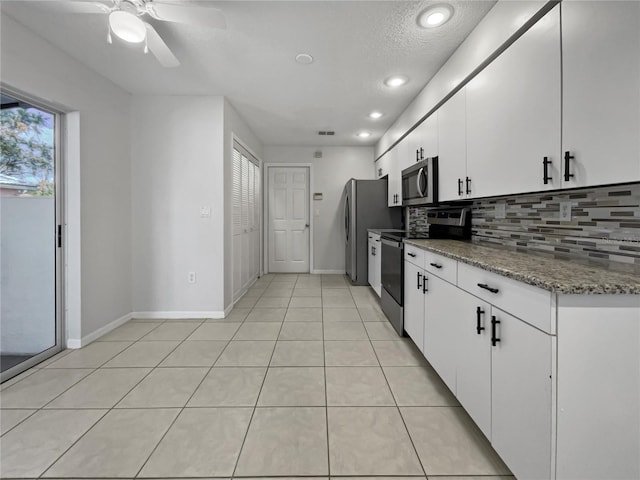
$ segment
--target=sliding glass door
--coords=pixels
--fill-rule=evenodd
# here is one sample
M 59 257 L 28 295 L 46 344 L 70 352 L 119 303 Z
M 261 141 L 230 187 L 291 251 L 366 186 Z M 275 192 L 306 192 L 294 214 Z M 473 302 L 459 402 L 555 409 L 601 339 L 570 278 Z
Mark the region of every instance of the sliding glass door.
M 1 96 L 0 125 L 0 274 L 0 369 L 2 382 L 61 350 L 62 346 L 61 311 L 62 238 L 60 160 L 60 114 L 3 90 Z

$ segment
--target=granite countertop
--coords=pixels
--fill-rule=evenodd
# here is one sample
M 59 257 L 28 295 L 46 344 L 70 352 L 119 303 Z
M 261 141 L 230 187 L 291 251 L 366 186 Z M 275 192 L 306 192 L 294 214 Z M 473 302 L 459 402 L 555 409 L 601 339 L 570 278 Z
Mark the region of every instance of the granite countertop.
M 404 232 L 407 230 L 401 229 L 387 229 L 373 228 L 369 228 L 368 231 L 369 233 L 380 234 L 387 232 Z
M 417 239 L 404 239 L 406 243 L 528 284 L 560 294 L 640 294 L 640 277 L 632 274 L 610 271 L 603 267 L 591 266 L 567 260 L 562 260 L 516 251 L 507 247 L 487 246 L 467 241 L 432 239 L 423 240 Z

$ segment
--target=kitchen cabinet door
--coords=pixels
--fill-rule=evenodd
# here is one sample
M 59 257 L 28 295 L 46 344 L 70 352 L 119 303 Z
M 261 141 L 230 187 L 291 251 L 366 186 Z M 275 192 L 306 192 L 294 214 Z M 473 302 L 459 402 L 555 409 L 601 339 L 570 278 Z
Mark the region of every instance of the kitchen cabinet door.
M 424 352 L 424 313 L 425 297 L 422 286 L 424 277 L 424 270 L 405 260 L 404 265 L 404 329 L 408 335 L 420 350 Z
M 573 1 L 562 3 L 563 118 L 562 147 L 563 153 L 568 151 L 574 158 L 569 160 L 570 178 L 563 182 L 563 186 L 568 187 L 640 181 L 640 1 Z
M 454 394 L 456 393 L 456 380 L 458 333 L 458 316 L 459 306 L 450 300 L 457 297 L 458 291 L 457 287 L 431 274 L 427 274 L 425 278 L 426 284 L 424 340 L 424 355 L 445 383 Z
M 368 282 L 371 287 L 375 289 L 376 280 L 375 279 L 375 242 L 371 240 L 371 236 L 369 236 L 368 245 Z
M 466 92 L 463 88 L 445 103 L 438 111 L 438 165 L 439 171 L 438 182 L 439 190 L 438 195 L 439 201 L 446 201 L 455 200 L 467 197 L 464 189 L 467 172 L 466 165 Z
M 458 290 L 458 295 L 454 300 L 459 309 L 459 350 L 460 354 L 458 358 L 456 387 L 458 400 L 488 439 L 491 440 L 491 325 L 491 305 L 462 290 Z
M 552 373 L 551 362 L 553 337 L 493 307 L 491 320 L 501 322 L 495 325 L 496 345 L 491 347 L 492 357 L 492 374 L 491 443 L 518 480 L 537 480 L 550 478 L 551 472 Z M 491 329 L 491 323 L 487 326 Z
M 560 39 L 559 6 L 556 6 L 470 82 L 466 85 L 467 127 L 467 171 L 470 181 L 471 198 L 528 192 L 561 187 L 558 171 L 560 162 L 561 106 Z M 546 185 L 543 180 L 543 161 L 545 157 L 552 162 L 548 169 L 548 175 L 552 178 Z
M 401 173 L 399 162 L 399 157 L 400 153 L 397 146 L 385 154 L 386 159 L 386 163 L 388 170 L 388 207 L 402 206 L 401 183 Z
M 439 155 L 438 144 L 438 112 L 435 112 L 427 118 L 427 119 L 417 126 L 413 133 L 415 134 L 416 140 L 416 148 L 418 151 L 418 157 L 420 161 L 426 158 L 438 156 Z M 415 160 L 415 151 L 413 151 L 413 157 Z
M 379 179 L 384 177 L 389 174 L 389 155 L 387 154 L 375 161 L 375 178 Z

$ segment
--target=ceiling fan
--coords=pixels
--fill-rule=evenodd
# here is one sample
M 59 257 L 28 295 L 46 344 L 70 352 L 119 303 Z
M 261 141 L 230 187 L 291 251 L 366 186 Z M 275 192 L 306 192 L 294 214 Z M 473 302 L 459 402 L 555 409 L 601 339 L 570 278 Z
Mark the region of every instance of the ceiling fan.
M 116 0 L 88 1 L 75 0 L 50 2 L 74 13 L 101 13 L 108 14 L 108 43 L 112 43 L 112 33 L 124 41 L 135 44 L 144 43 L 144 53 L 151 52 L 163 67 L 176 67 L 181 64 L 152 25 L 143 19 L 148 16 L 156 20 L 183 23 L 222 29 L 226 29 L 226 22 L 223 13 L 207 1 L 153 0 Z

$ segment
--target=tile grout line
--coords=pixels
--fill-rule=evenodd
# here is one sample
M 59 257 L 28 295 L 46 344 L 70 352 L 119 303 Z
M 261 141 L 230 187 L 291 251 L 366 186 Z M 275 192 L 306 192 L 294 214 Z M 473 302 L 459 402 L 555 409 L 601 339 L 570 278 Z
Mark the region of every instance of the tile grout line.
M 274 354 L 277 341 L 276 340 L 268 362 L 266 366 L 264 376 L 261 383 L 249 421 L 247 424 L 245 433 L 240 447 L 238 451 L 236 460 L 233 469 L 229 478 L 232 479 L 235 477 L 238 466 L 248 435 L 255 413 L 257 409 L 258 402 L 267 377 L 272 359 Z M 278 337 L 284 323 L 284 316 L 278 335 Z M 273 280 L 268 284 L 271 285 Z
M 201 380 L 191 394 L 172 422 L 154 447 L 133 478 L 137 479 L 142 471 L 166 436 L 186 408 L 188 404 L 201 386 L 214 367 L 216 363 L 231 342 L 237 332 L 245 322 L 248 316 L 255 307 L 252 306 L 247 316 L 240 322 L 240 325 L 234 334 L 227 342 L 224 348 L 220 352 Z M 181 342 L 176 347 L 169 355 L 183 343 L 199 328 L 206 322 L 206 318 L 196 329 Z M 164 361 L 168 356 L 167 354 L 158 365 Z M 213 408 L 211 407 L 197 407 L 200 408 Z M 227 322 L 231 324 L 236 322 Z M 161 409 L 165 407 L 157 407 Z
M 414 453 L 423 472 L 425 477 L 427 477 L 426 471 L 418 453 L 415 444 L 407 426 L 404 418 L 399 407 L 395 396 L 380 360 L 377 352 L 373 346 L 368 330 L 367 331 L 367 335 L 369 338 L 369 340 L 380 365 L 379 366 L 394 403 L 396 409 L 404 427 L 413 448 Z
M 321 281 L 321 304 L 323 307 L 321 311 L 322 335 L 323 357 L 323 366 L 325 389 L 325 411 L 326 433 L 327 455 L 327 475 L 331 476 L 331 464 L 329 432 L 329 409 L 327 385 L 326 345 L 324 323 L 324 298 L 322 294 L 322 279 Z
M 159 366 L 155 367 L 151 367 L 149 372 L 138 382 L 130 389 L 111 407 L 77 439 L 53 462 L 36 478 L 41 479 L 47 472 L 50 469 L 83 438 L 103 419 L 113 410 L 119 410 L 114 408 L 145 379 Z M 132 344 L 102 364 L 91 373 L 82 379 L 83 380 L 94 373 L 105 365 L 114 358 L 128 349 L 135 344 L 141 341 L 147 335 L 166 322 L 163 322 L 137 340 L 132 342 Z M 181 345 L 186 340 L 182 340 L 158 362 L 158 366 L 163 361 Z M 46 404 L 47 405 L 60 396 L 59 395 Z M 150 368 L 148 367 L 129 367 L 132 368 Z M 204 319 L 200 324 L 204 323 Z

